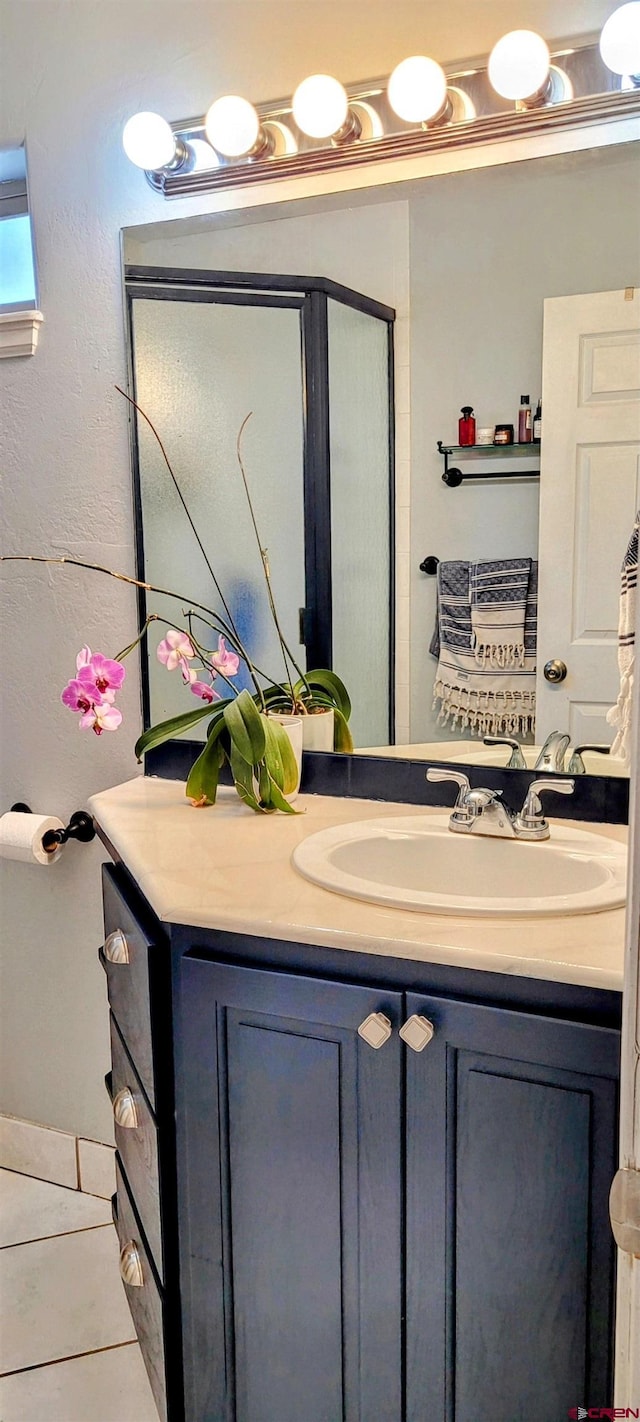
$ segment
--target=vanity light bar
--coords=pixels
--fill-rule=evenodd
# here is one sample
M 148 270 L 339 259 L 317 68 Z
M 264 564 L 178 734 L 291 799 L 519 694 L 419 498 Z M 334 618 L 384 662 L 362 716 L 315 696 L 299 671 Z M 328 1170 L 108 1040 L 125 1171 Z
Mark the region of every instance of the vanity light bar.
M 127 123 L 125 148 L 133 162 L 144 168 L 150 185 L 167 198 L 188 196 L 288 176 L 299 176 L 391 158 L 398 158 L 547 131 L 605 122 L 640 114 L 640 78 L 616 73 L 605 63 L 597 42 L 550 52 L 541 37 L 529 31 L 515 31 L 499 40 L 487 62 L 465 70 L 443 69 L 433 61 L 417 55 L 397 66 L 391 77 L 343 86 L 329 75 L 313 75 L 299 86 L 293 98 L 255 105 L 237 96 L 226 96 L 213 103 L 206 116 L 168 124 L 156 114 L 138 114 Z M 163 167 L 147 168 L 144 161 L 146 133 L 153 139 L 148 151 L 161 152 Z M 624 7 L 633 10 L 640 25 L 640 0 Z

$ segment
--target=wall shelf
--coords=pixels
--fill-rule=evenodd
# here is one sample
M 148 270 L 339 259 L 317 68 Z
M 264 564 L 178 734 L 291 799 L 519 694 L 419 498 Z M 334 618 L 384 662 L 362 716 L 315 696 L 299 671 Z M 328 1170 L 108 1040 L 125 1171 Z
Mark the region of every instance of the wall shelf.
M 534 441 L 504 445 L 479 445 L 465 446 L 446 444 L 438 439 L 438 450 L 444 460 L 443 482 L 449 487 L 454 488 L 464 482 L 486 479 L 507 479 L 540 478 L 540 441 Z M 501 459 L 526 458 L 536 461 L 536 467 L 529 469 L 519 469 L 500 472 L 495 463 Z M 452 458 L 456 460 L 487 461 L 493 466 L 486 469 L 471 469 L 465 472 L 449 462 Z

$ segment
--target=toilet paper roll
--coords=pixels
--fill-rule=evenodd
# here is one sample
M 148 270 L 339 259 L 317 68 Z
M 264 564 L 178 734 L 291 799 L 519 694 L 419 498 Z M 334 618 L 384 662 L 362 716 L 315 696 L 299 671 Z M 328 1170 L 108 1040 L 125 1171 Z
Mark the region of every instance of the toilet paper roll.
M 10 859 L 32 864 L 49 865 L 60 856 L 61 845 L 50 854 L 43 848 L 42 839 L 47 831 L 64 828 L 62 821 L 58 818 L 41 814 L 9 811 L 0 817 L 0 858 Z

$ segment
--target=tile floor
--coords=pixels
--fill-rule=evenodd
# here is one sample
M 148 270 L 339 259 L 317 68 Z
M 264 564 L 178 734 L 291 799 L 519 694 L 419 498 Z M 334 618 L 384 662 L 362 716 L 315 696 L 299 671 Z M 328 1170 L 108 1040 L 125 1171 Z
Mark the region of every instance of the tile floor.
M 159 1422 L 118 1271 L 118 1250 L 109 1201 L 0 1169 L 0 1422 Z

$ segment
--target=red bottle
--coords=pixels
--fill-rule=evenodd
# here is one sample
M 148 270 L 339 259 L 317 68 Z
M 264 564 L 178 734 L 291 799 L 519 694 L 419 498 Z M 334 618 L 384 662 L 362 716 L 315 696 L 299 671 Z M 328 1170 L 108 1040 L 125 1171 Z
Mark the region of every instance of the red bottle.
M 472 407 L 466 406 L 461 409 L 462 418 L 459 419 L 459 446 L 470 446 L 475 445 L 476 437 L 476 421 Z

